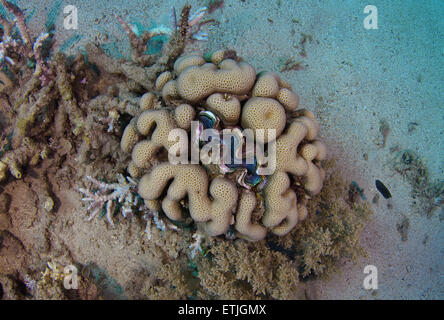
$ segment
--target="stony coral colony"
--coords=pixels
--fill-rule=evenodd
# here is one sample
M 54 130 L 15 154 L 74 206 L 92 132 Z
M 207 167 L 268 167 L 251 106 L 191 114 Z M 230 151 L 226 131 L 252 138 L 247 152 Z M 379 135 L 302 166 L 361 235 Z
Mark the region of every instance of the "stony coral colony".
M 276 73 L 264 72 L 257 74 L 252 66 L 240 58 L 231 50 L 221 50 L 205 56 L 195 53 L 180 56 L 175 62 L 172 70 L 165 71 L 156 78 L 154 90 L 143 95 L 140 101 L 140 114 L 133 118 L 125 129 L 121 141 L 122 150 L 131 154 L 131 161 L 128 166 L 128 171 L 133 178 L 140 178 L 138 192 L 150 210 L 163 211 L 168 218 L 174 221 L 184 220 L 183 209 L 187 209 L 191 217 L 207 235 L 216 236 L 232 231 L 239 237 L 254 241 L 264 239 L 268 230 L 279 236 L 285 235 L 307 216 L 307 202 L 310 197 L 320 192 L 325 174 L 320 165 L 327 152 L 325 144 L 318 139 L 319 125 L 313 113 L 304 109 L 299 109 L 299 96 L 291 90 L 291 86 Z M 264 135 L 260 138 L 267 145 L 273 142 L 276 148 L 275 171 L 270 175 L 261 175 L 259 158 L 251 164 L 243 162 L 239 165 L 224 163 L 170 164 L 162 151 L 170 151 L 177 142 L 169 137 L 169 133 L 176 128 L 187 130 L 192 138 L 184 141 L 189 145 L 193 143 L 192 139 L 202 133 L 202 129 L 213 128 L 221 130 L 228 128 L 240 133 L 243 129 L 251 129 L 254 133 L 260 130 L 275 129 L 276 137 Z M 192 120 L 198 121 L 197 132 L 192 132 Z M 238 143 L 243 144 L 242 136 L 238 136 Z M 245 150 L 238 157 L 245 157 Z

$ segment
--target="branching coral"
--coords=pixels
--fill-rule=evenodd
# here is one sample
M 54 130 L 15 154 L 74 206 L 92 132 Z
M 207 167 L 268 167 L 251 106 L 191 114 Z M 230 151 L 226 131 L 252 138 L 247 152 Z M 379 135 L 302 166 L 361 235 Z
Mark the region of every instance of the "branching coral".
M 21 166 L 26 163 L 32 166 L 36 166 L 40 159 L 44 159 L 48 156 L 49 148 L 45 145 L 39 143 L 35 143 L 32 139 L 28 138 L 24 138 L 19 147 L 13 150 L 8 151 L 4 153 L 0 160 L 0 181 L 6 177 L 7 170 L 17 179 L 22 178 L 22 171 Z
M 36 165 L 38 157 L 35 155 L 40 153 L 42 159 L 48 155 L 48 149 L 45 144 L 40 141 L 34 141 L 34 137 L 39 135 L 51 125 L 55 111 L 55 103 L 60 95 L 66 97 L 54 88 L 63 81 L 66 81 L 67 76 L 66 71 L 56 78 L 54 74 L 54 65 L 61 64 L 57 71 L 63 71 L 66 67 L 63 62 L 57 61 L 51 65 L 45 61 L 42 54 L 43 44 L 49 38 L 49 34 L 41 34 L 32 43 L 32 38 L 26 25 L 23 12 L 15 5 L 9 2 L 2 0 L 1 4 L 15 17 L 13 25 L 4 18 L 0 19 L 3 26 L 3 40 L 0 44 L 1 54 L 5 61 L 9 63 L 9 66 L 3 65 L 3 67 L 8 69 L 9 74 L 15 74 L 19 79 L 22 89 L 17 98 L 15 90 L 10 90 L 8 100 L 15 99 L 10 111 L 15 122 L 10 131 L 12 137 L 10 150 L 1 157 L 1 175 L 2 181 L 6 176 L 5 172 L 7 168 L 16 178 L 21 178 L 21 171 L 20 167 L 28 165 Z M 12 29 L 16 23 L 21 39 L 13 39 Z M 32 61 L 37 62 L 31 77 L 27 77 L 29 68 L 33 67 Z
M 125 178 L 123 175 L 119 175 L 118 182 L 110 184 L 98 181 L 98 180 L 87 175 L 87 179 L 92 182 L 93 186 L 99 190 L 93 191 L 84 188 L 80 188 L 79 191 L 85 195 L 86 197 L 81 200 L 86 201 L 90 201 L 91 203 L 87 209 L 92 211 L 88 220 L 92 220 L 100 211 L 105 210 L 107 220 L 112 226 L 113 224 L 112 217 L 116 206 L 120 207 L 121 214 L 125 218 L 131 215 L 134 207 L 136 207 L 138 199 L 136 191 L 137 183 L 129 177 Z
M 0 43 L 0 62 L 2 65 L 5 61 L 11 65 L 15 65 L 16 61 L 10 57 L 18 54 L 26 58 L 35 60 L 37 66 L 35 72 L 44 85 L 48 84 L 53 75 L 51 70 L 45 61 L 41 51 L 43 44 L 50 36 L 48 33 L 42 33 L 36 38 L 34 43 L 32 43 L 30 32 L 26 24 L 24 13 L 14 4 L 5 0 L 1 0 L 0 2 L 14 17 L 13 23 L 10 23 L 5 17 L 0 17 L 0 23 L 3 27 L 3 33 L 2 40 Z M 13 39 L 12 32 L 15 26 L 16 25 L 20 33 L 21 39 Z
M 204 32 L 200 31 L 201 26 L 208 22 L 206 21 L 201 21 L 204 16 L 206 15 L 207 11 L 207 7 L 200 7 L 194 13 L 189 16 L 188 20 L 188 24 L 186 28 L 186 33 L 189 38 L 197 40 L 204 41 L 208 40 L 208 35 Z M 175 8 L 173 6 L 171 14 L 171 20 L 174 31 L 180 28 L 180 25 L 177 24 Z
M 172 32 L 169 41 L 165 43 L 159 55 L 154 55 L 142 53 L 146 43 L 144 37 L 138 38 L 129 26 L 122 20 L 120 20 L 130 39 L 131 45 L 133 49 L 132 61 L 127 61 L 123 63 L 119 63 L 106 55 L 101 48 L 92 44 L 87 45 L 86 50 L 91 61 L 101 69 L 111 74 L 122 74 L 146 90 L 150 91 L 154 89 L 155 80 L 158 75 L 171 67 L 174 62 L 182 53 L 187 42 L 190 38 L 190 8 L 192 7 L 188 5 L 183 8 L 178 22 L 176 23 L 177 27 Z M 157 32 L 145 35 L 148 39 Z
M 179 23 L 176 18 L 176 11 L 174 7 L 172 8 L 171 19 L 171 26 L 160 26 L 151 28 L 144 32 L 140 31 L 138 27 L 127 23 L 119 16 L 115 17 L 120 24 L 129 38 L 132 52 L 131 57 L 132 61 L 138 64 L 148 66 L 152 65 L 156 60 L 156 56 L 145 54 L 148 50 L 148 41 L 156 36 L 163 35 L 171 36 L 178 32 L 187 39 L 191 39 L 205 41 L 209 38 L 206 33 L 200 31 L 201 26 L 208 21 L 201 21 L 207 11 L 207 7 L 201 7 L 194 13 L 190 15 L 190 7 L 186 6 L 182 12 Z
M 93 45 L 88 46 L 88 55 L 79 54 L 72 59 L 59 52 L 52 61 L 43 55 L 51 41 L 50 35 L 43 33 L 34 40 L 26 25 L 23 12 L 15 5 L 3 0 L 2 4 L 15 18 L 13 24 L 3 17 L 0 22 L 3 27 L 3 40 L 0 45 L 4 58 L 3 69 L 0 73 L 1 79 L 2 103 L 6 108 L 9 121 L 4 128 L 3 134 L 8 136 L 8 150 L 2 150 L 0 157 L 0 180 L 5 181 L 8 171 L 16 178 L 21 177 L 23 170 L 29 165 L 37 165 L 37 153 L 41 153 L 41 158 L 46 158 L 50 153 L 55 154 L 59 151 L 48 147 L 48 140 L 69 140 L 67 149 L 77 149 L 77 162 L 97 160 L 117 151 L 114 146 L 113 135 L 106 136 L 104 133 L 120 134 L 120 114 L 136 115 L 132 97 L 145 85 L 152 90 L 156 75 L 170 66 L 182 52 L 189 36 L 188 32 L 190 7 L 186 6 L 182 11 L 177 30 L 173 31 L 168 42 L 164 44 L 164 50 L 158 55 L 140 54 L 141 60 L 119 63 L 106 56 L 99 48 Z M 99 92 L 103 89 L 102 79 L 108 79 L 114 86 L 110 92 Z M 19 38 L 13 38 L 13 29 L 17 24 Z M 97 68 L 102 73 L 99 79 Z
M 163 232 L 168 229 L 169 230 L 178 231 L 179 229 L 173 224 L 168 222 L 166 223 L 159 217 L 159 213 L 157 211 L 153 211 L 149 210 L 147 214 L 144 215 L 144 219 L 146 220 L 146 226 L 144 232 L 148 240 L 152 240 L 152 232 L 151 230 L 152 226 L 152 222 L 154 222 L 155 227 L 159 230 Z

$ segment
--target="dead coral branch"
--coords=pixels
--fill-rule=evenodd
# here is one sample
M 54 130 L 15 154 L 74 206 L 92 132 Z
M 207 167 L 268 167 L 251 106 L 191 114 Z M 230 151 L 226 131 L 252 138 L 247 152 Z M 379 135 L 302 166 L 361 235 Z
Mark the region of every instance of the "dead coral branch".
M 86 50 L 91 63 L 93 63 L 102 70 L 108 73 L 119 75 L 120 74 L 140 85 L 144 90 L 149 91 L 154 90 L 154 84 L 156 79 L 159 74 L 172 67 L 175 60 L 183 53 L 189 34 L 189 18 L 191 6 L 187 5 L 182 10 L 177 29 L 174 30 L 169 40 L 164 46 L 160 56 L 159 55 L 139 54 L 142 48 L 145 44 L 145 40 L 137 38 L 135 34 L 125 22 L 120 19 L 130 39 L 131 45 L 136 53 L 135 60 L 133 55 L 132 61 L 118 62 L 107 56 L 99 46 L 95 45 L 87 45 Z
M 87 176 L 87 179 L 92 182 L 93 186 L 99 190 L 94 191 L 84 188 L 79 188 L 79 191 L 86 196 L 82 200 L 91 202 L 87 210 L 91 212 L 88 221 L 92 220 L 101 210 L 105 210 L 107 221 L 112 225 L 114 225 L 112 218 L 114 210 L 118 203 L 121 207 L 121 212 L 123 217 L 127 217 L 133 212 L 132 208 L 136 206 L 138 198 L 136 197 L 137 183 L 130 177 L 125 177 L 120 173 L 117 183 L 107 183 L 99 181 L 93 177 Z
M 15 22 L 18 28 L 24 44 L 29 54 L 32 50 L 31 49 L 31 38 L 30 33 L 25 21 L 25 17 L 24 14 L 21 9 L 14 4 L 5 0 L 0 0 L 0 2 L 5 8 L 7 10 L 15 17 Z

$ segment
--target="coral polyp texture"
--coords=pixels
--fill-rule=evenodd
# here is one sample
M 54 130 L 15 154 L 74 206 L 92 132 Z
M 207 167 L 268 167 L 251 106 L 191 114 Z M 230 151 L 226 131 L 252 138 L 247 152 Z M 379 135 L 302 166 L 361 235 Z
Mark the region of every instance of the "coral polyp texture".
M 182 55 L 175 61 L 173 70 L 161 72 L 155 82 L 154 90 L 143 95 L 140 100 L 140 110 L 125 128 L 121 141 L 122 150 L 132 155 L 127 171 L 134 178 L 140 178 L 138 192 L 149 209 L 158 212 L 162 211 L 172 221 L 186 220 L 188 214 L 207 235 L 216 236 L 234 232 L 239 237 L 254 241 L 264 239 L 268 232 L 281 236 L 290 232 L 298 223 L 307 217 L 307 204 L 310 198 L 321 191 L 325 173 L 320 164 L 327 156 L 327 146 L 318 139 L 319 125 L 313 112 L 299 108 L 299 96 L 291 90 L 291 86 L 276 73 L 264 72 L 257 74 L 253 66 L 239 58 L 233 50 L 221 50 L 204 56 L 197 53 Z M 206 140 L 203 136 L 204 129 L 213 129 L 223 133 L 225 129 L 231 129 L 234 144 L 238 149 L 229 144 L 230 159 L 237 158 L 238 162 L 210 162 L 201 157 L 197 163 L 175 164 L 169 161 L 168 154 L 180 155 L 185 150 L 185 159 L 189 159 L 188 151 L 194 143 L 202 151 L 218 141 L 227 147 L 218 136 Z M 244 138 L 248 128 L 263 148 L 249 148 Z M 186 139 L 172 139 L 168 136 L 175 128 L 187 132 Z M 266 173 L 263 166 L 266 162 L 276 169 Z M 276 157 L 271 157 L 272 143 L 275 147 Z M 253 153 L 253 163 L 244 160 Z M 212 153 L 208 158 L 215 158 L 219 156 Z M 192 126 L 193 120 L 198 126 Z

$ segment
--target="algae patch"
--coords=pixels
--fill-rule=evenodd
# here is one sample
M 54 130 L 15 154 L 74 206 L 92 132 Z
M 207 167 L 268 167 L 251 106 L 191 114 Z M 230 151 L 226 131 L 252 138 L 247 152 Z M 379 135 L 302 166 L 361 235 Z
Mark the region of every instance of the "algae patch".
M 424 160 L 417 155 L 413 150 L 405 149 L 397 152 L 390 163 L 393 170 L 401 175 L 411 186 L 411 195 L 415 200 L 413 204 L 416 209 L 429 217 L 437 208 L 438 210 L 444 203 L 444 181 L 439 179 L 435 180 L 431 179 L 429 172 Z

